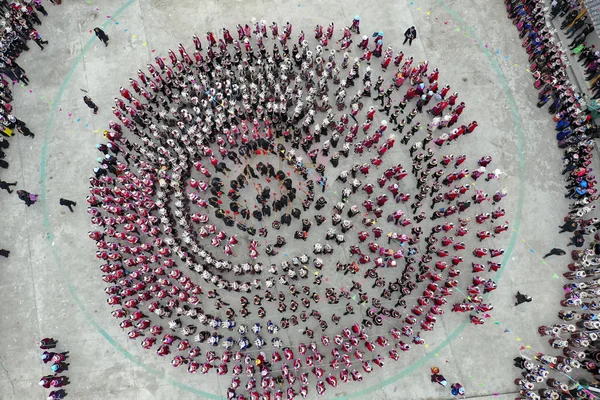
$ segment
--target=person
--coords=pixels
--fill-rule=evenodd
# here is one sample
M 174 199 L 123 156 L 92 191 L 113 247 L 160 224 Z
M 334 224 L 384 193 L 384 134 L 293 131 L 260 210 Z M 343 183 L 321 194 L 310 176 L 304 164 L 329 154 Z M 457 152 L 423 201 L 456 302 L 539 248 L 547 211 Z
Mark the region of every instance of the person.
M 558 248 L 554 248 L 550 250 L 550 252 L 543 256 L 544 259 L 550 256 L 555 255 L 561 256 L 566 254 L 567 253 L 563 250 Z
M 565 31 L 566 37 L 569 39 L 573 37 L 577 31 L 583 27 L 585 25 L 586 21 L 586 17 L 583 17 L 578 20 L 574 23 L 572 27 Z
M 437 383 L 443 386 L 447 386 L 447 382 L 443 375 L 439 374 L 440 371 L 438 367 L 435 367 L 431 368 L 432 375 L 431 376 L 431 380 L 433 383 Z
M 94 30 L 95 35 L 97 36 L 99 40 L 100 40 L 106 45 L 104 46 L 108 46 L 109 37 L 108 36 L 101 28 L 97 27 L 95 27 Z
M 72 208 L 72 206 L 76 206 L 78 204 L 75 202 L 67 199 L 61 198 L 60 197 L 59 202 L 60 205 L 68 207 L 71 212 L 75 212 L 74 211 Z
M 40 47 L 43 52 L 44 48 L 42 45 L 43 44 L 48 44 L 48 41 L 44 41 L 41 37 L 41 35 L 36 30 L 32 30 L 29 35 L 30 39 L 31 39 Z
M 49 349 L 55 348 L 56 346 L 57 341 L 52 338 L 44 338 L 42 339 L 36 343 L 40 349 L 46 350 Z
M 10 251 L 5 249 L 0 249 L 0 256 L 2 256 L 6 258 L 8 258 L 10 254 Z
M 59 390 L 57 391 L 52 391 L 49 393 L 48 400 L 59 400 L 64 399 L 64 398 L 66 394 L 64 390 Z
M 455 383 L 451 386 L 451 391 L 452 395 L 457 396 L 463 396 L 465 395 L 465 391 L 463 387 L 459 382 Z
M 14 67 L 12 68 L 8 68 L 8 69 L 17 80 L 23 82 L 24 86 L 28 86 L 29 84 L 29 79 L 27 75 L 25 74 L 23 69 L 19 67 L 19 68 Z
M 62 387 L 68 384 L 69 382 L 67 377 L 65 376 L 57 376 L 53 377 L 50 383 L 50 386 L 56 388 Z
M 34 8 L 41 13 L 46 17 L 49 15 L 41 3 L 41 0 L 34 0 L 33 3 Z
M 517 300 L 515 304 L 515 306 L 517 306 L 525 302 L 531 302 L 532 300 L 532 298 L 530 296 L 522 294 L 519 292 L 517 292 L 516 298 Z
M 18 190 L 17 192 L 19 199 L 23 201 L 28 207 L 35 203 L 37 200 L 38 196 L 34 194 L 32 194 L 24 190 Z
M 68 370 L 69 363 L 59 362 L 57 363 L 53 363 L 51 367 L 52 371 L 56 374 L 63 372 L 67 370 Z
M 96 114 L 97 114 L 98 110 L 98 106 L 94 103 L 90 97 L 86 96 L 84 96 L 83 99 L 84 102 L 89 108 L 93 109 L 93 113 Z
M 412 41 L 417 38 L 417 32 L 415 27 L 413 26 L 410 27 L 410 28 L 406 30 L 404 34 L 405 38 L 404 42 L 403 43 L 404 45 L 408 41 L 410 46 L 412 45 Z
M 22 123 L 18 123 L 16 126 L 17 130 L 24 136 L 31 137 L 32 139 L 36 136 L 35 135 L 21 120 L 20 122 Z
M 568 232 L 574 232 L 577 228 L 578 225 L 576 221 L 570 219 L 564 223 L 561 227 L 560 225 L 561 231 L 560 229 L 559 233 Z
M 39 385 L 47 389 L 49 389 L 53 378 L 53 376 L 45 376 L 41 378 L 39 382 Z
M 13 191 L 10 188 L 10 186 L 14 186 L 18 183 L 16 181 L 13 183 L 9 183 L 5 181 L 1 180 L 0 181 L 0 189 L 6 190 L 10 195 Z

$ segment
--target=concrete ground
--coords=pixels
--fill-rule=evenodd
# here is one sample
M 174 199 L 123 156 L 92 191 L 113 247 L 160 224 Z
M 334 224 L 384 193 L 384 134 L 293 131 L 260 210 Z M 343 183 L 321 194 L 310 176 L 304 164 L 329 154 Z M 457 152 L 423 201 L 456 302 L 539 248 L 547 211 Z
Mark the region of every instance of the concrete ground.
M 362 385 L 341 385 L 340 392 L 326 392 L 339 398 L 442 399 L 451 397 L 449 391 L 429 383 L 429 368 L 437 365 L 450 382 L 461 381 L 470 397 L 514 398 L 516 371 L 510 366 L 522 347 L 525 354 L 546 349 L 547 342 L 537 336 L 537 327 L 554 320 L 563 281 L 552 276 L 562 272 L 566 260 L 553 257 L 543 265 L 541 255 L 552 246 L 565 248 L 567 239 L 556 232 L 569 204 L 562 196 L 561 153 L 556 146 L 552 121 L 546 111 L 535 108 L 537 97 L 516 30 L 506 15 L 503 2 L 480 0 L 381 0 L 376 4 L 353 0 L 329 2 L 312 0 L 232 1 L 128 1 L 105 0 L 101 3 L 65 2 L 60 6 L 47 5 L 50 15 L 39 30 L 50 43 L 43 53 L 35 46 L 18 60 L 31 79 L 30 87 L 15 87 L 15 114 L 26 121 L 36 135 L 35 139 L 13 136 L 7 158 L 11 169 L 1 171 L 0 177 L 42 197 L 42 201 L 28 209 L 15 195 L 0 194 L 4 218 L 0 244 L 11 251 L 11 258 L 1 261 L 0 344 L 0 399 L 42 399 L 47 392 L 36 384 L 50 370 L 40 362 L 35 340 L 49 335 L 59 340 L 60 349 L 70 350 L 68 375 L 72 383 L 66 388 L 71 399 L 109 399 L 222 398 L 229 382 L 214 375 L 191 375 L 168 365 L 168 361 L 143 352 L 138 342 L 127 339 L 110 314 L 94 255 L 96 246 L 86 236 L 91 227 L 85 206 L 89 178 L 97 156 L 94 146 L 111 116 L 112 99 L 137 69 L 181 43 L 191 48 L 191 35 L 228 26 L 233 34 L 234 26 L 254 18 L 294 24 L 294 39 L 301 28 L 310 38 L 315 25 L 334 21 L 337 28 L 349 24 L 354 15 L 360 15 L 363 33 L 384 30 L 386 43 L 398 50 L 405 28 L 415 24 L 419 37 L 411 47 L 403 46 L 406 53 L 440 68 L 440 81 L 451 85 L 468 105 L 462 120 L 479 120 L 477 134 L 463 138 L 447 150 L 455 154 L 468 154 L 472 170 L 476 158 L 486 154 L 494 156 L 494 166 L 507 173 L 497 187 L 507 189 L 510 195 L 502 201 L 512 228 L 505 237 L 493 240 L 489 247 L 504 247 L 507 251 L 501 272 L 495 278 L 500 287 L 488 297 L 495 308 L 483 327 L 469 324 L 465 314 L 446 313 L 434 331 L 425 336 L 428 345 L 403 354 L 399 363 L 388 360 L 385 368 L 364 378 Z M 104 26 L 111 40 L 107 49 L 89 32 L 96 26 Z M 81 99 L 85 89 L 100 107 L 99 115 L 92 115 Z M 518 289 L 532 296 L 535 301 L 514 308 L 514 295 Z M 79 202 L 73 214 L 57 203 L 62 196 Z M 395 150 L 407 165 L 408 156 L 398 144 Z M 289 341 L 299 340 L 300 334 L 289 330 Z

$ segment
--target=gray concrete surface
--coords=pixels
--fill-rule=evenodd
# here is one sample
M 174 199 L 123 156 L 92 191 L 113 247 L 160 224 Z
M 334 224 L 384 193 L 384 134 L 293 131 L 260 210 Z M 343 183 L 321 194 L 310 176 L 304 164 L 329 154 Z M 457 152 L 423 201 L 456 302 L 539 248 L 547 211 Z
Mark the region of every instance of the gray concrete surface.
M 466 315 L 447 312 L 433 333 L 426 335 L 427 346 L 403 354 L 397 363 L 388 360 L 384 369 L 365 377 L 362 385 L 342 385 L 340 392 L 327 391 L 328 396 L 355 396 L 370 386 L 375 389 L 360 398 L 413 399 L 442 399 L 451 397 L 448 391 L 429 383 L 429 369 L 436 364 L 449 381 L 461 381 L 470 397 L 513 398 L 515 370 L 510 365 L 522 345 L 527 352 L 544 351 L 547 342 L 536 335 L 537 326 L 555 320 L 562 280 L 552 278 L 563 270 L 564 260 L 552 258 L 543 266 L 540 255 L 552 247 L 565 247 L 567 238 L 558 235 L 556 228 L 568 208 L 563 196 L 560 153 L 555 144 L 553 125 L 548 112 L 535 108 L 536 96 L 526 65 L 526 55 L 512 23 L 506 17 L 504 3 L 485 0 L 407 0 L 370 3 L 355 1 L 190 1 L 165 2 L 156 0 L 124 1 L 106 0 L 100 3 L 68 2 L 48 9 L 50 15 L 39 30 L 50 44 L 43 53 L 35 46 L 18 60 L 32 81 L 28 88 L 15 87 L 15 114 L 29 123 L 37 138 L 14 136 L 8 154 L 11 169 L 0 171 L 3 180 L 18 180 L 19 187 L 40 195 L 44 200 L 28 209 L 15 195 L 0 193 L 3 214 L 0 244 L 12 252 L 0 265 L 0 399 L 41 399 L 46 394 L 36 383 L 49 370 L 41 362 L 34 341 L 43 336 L 55 336 L 62 348 L 70 351 L 69 399 L 130 399 L 203 398 L 201 391 L 223 396 L 229 381 L 213 375 L 190 375 L 184 370 L 174 370 L 165 359 L 143 352 L 137 341 L 130 341 L 111 316 L 94 254 L 95 246 L 86 236 L 91 227 L 84 207 L 88 180 L 97 156 L 94 146 L 110 118 L 113 98 L 136 70 L 181 42 L 191 48 L 191 36 L 227 25 L 233 31 L 235 25 L 254 18 L 294 24 L 294 39 L 301 28 L 311 37 L 315 24 L 344 26 L 358 13 L 364 34 L 383 29 L 387 43 L 398 49 L 405 29 L 414 24 L 420 36 L 411 47 L 403 47 L 406 53 L 440 68 L 440 81 L 449 83 L 468 105 L 462 119 L 480 121 L 478 131 L 447 148 L 454 154 L 468 154 L 471 170 L 480 155 L 492 154 L 495 166 L 509 174 L 498 184 L 510 193 L 503 201 L 508 219 L 517 232 L 490 242 L 511 251 L 495 291 L 489 298 L 495 308 L 484 326 L 464 325 Z M 88 32 L 108 21 L 109 45 L 107 49 Z M 81 89 L 87 90 L 101 108 L 95 117 L 81 100 Z M 533 296 L 534 302 L 513 308 L 513 295 L 519 290 Z M 57 203 L 60 196 L 79 201 L 74 215 Z M 408 155 L 397 145 L 398 156 L 408 163 Z M 289 331 L 292 343 L 301 335 Z

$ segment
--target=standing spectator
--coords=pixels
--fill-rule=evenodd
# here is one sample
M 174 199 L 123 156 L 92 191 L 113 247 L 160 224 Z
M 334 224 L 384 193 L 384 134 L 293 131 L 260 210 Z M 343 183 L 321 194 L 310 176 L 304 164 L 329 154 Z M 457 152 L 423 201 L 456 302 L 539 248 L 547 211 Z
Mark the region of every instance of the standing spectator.
M 95 34 L 103 43 L 104 41 L 105 46 L 108 46 L 108 42 L 109 38 L 108 36 L 101 28 L 97 27 L 95 28 L 94 29 Z
M 567 253 L 563 250 L 558 248 L 554 248 L 550 250 L 550 252 L 543 256 L 544 259 L 550 256 L 555 255 L 561 256 L 566 254 Z
M 24 190 L 18 190 L 17 192 L 19 199 L 23 201 L 28 207 L 35 203 L 37 201 L 37 197 L 39 197 L 35 194 L 32 194 Z
M 410 46 L 411 44 L 412 46 L 412 41 L 417 38 L 417 32 L 415 27 L 413 26 L 410 27 L 410 28 L 406 30 L 404 34 L 405 38 L 404 42 L 402 43 L 404 44 L 408 41 Z
M 23 69 L 19 67 L 12 67 L 10 68 L 9 68 L 17 79 L 22 82 L 25 86 L 29 86 L 29 79 L 27 75 L 25 74 Z
M 98 106 L 94 103 L 90 97 L 84 95 L 83 100 L 88 107 L 92 109 L 93 109 L 94 114 L 97 114 L 98 110 Z
M 57 341 L 52 338 L 44 338 L 37 342 L 36 343 L 40 349 L 47 350 L 47 349 L 51 349 L 56 347 Z
M 30 137 L 33 139 L 35 136 L 35 134 L 27 127 L 23 121 L 19 121 L 16 125 L 17 130 L 24 136 Z
M 571 239 L 571 241 L 566 245 L 569 246 L 574 245 L 575 247 L 580 248 L 585 244 L 585 240 L 584 236 L 576 231 L 574 235 Z
M 74 211 L 72 208 L 72 206 L 76 206 L 77 203 L 67 199 L 61 198 L 60 197 L 59 203 L 60 205 L 68 207 L 71 212 L 75 212 Z
M 0 180 L 0 189 L 6 190 L 10 195 L 13 191 L 8 187 L 12 186 L 14 186 L 18 183 L 17 182 L 11 183 L 5 182 L 7 181 Z
M 532 298 L 530 296 L 522 294 L 519 292 L 517 292 L 516 298 L 517 300 L 515 304 L 515 306 L 517 306 L 525 302 L 531 302 L 532 300 Z
M 34 8 L 47 18 L 48 14 L 42 4 L 42 0 L 34 0 L 33 3 Z
M 577 229 L 578 225 L 577 222 L 571 219 L 565 222 L 566 223 L 561 226 L 558 226 L 562 229 L 558 232 L 560 233 L 567 232 L 573 232 Z
M 29 35 L 30 39 L 31 39 L 40 47 L 43 52 L 44 48 L 42 45 L 43 44 L 48 44 L 48 41 L 44 41 L 41 37 L 41 35 L 36 30 L 32 30 Z

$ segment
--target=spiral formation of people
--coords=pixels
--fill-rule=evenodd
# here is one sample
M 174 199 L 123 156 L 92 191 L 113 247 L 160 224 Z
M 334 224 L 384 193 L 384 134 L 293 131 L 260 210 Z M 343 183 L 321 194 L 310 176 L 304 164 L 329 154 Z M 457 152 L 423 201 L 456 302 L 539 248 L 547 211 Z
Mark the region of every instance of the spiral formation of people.
M 401 353 L 425 344 L 428 331 L 434 330 L 439 315 L 449 311 L 465 313 L 473 324 L 483 324 L 493 306 L 482 297 L 497 288 L 492 275 L 501 268 L 502 238 L 510 227 L 500 202 L 507 193 L 500 185 L 501 173 L 489 155 L 452 154 L 453 144 L 465 135 L 484 135 L 485 128 L 460 116 L 467 107 L 456 90 L 443 82 L 443 71 L 384 42 L 384 32 L 363 36 L 358 15 L 338 38 L 333 24 L 316 26 L 311 38 L 288 22 L 282 26 L 255 21 L 194 37 L 191 52 L 183 43 L 138 71 L 115 99 L 114 116 L 104 133 L 109 142 L 97 146 L 102 156 L 92 178 L 88 211 L 95 229 L 89 235 L 97 244 L 109 304 L 129 338 L 191 373 L 231 376 L 227 399 L 307 398 L 314 389 L 319 396 L 343 383 L 356 382 L 389 362 L 400 362 Z M 301 329 L 304 341 L 290 341 L 284 337 L 287 329 Z M 482 247 L 469 248 L 462 239 L 467 235 L 477 236 Z M 353 235 L 359 244 L 346 244 Z
M 260 400 L 384 398 L 436 399 L 465 398 L 592 400 L 600 393 L 600 288 L 600 220 L 596 215 L 595 141 L 600 135 L 600 57 L 595 0 L 507 0 L 499 3 L 420 0 L 377 4 L 230 0 L 167 3 L 114 0 L 77 4 L 55 0 L 0 0 L 0 185 L 6 226 L 0 232 L 3 300 L 0 304 L 0 399 L 104 397 L 118 399 L 206 398 L 217 400 Z

